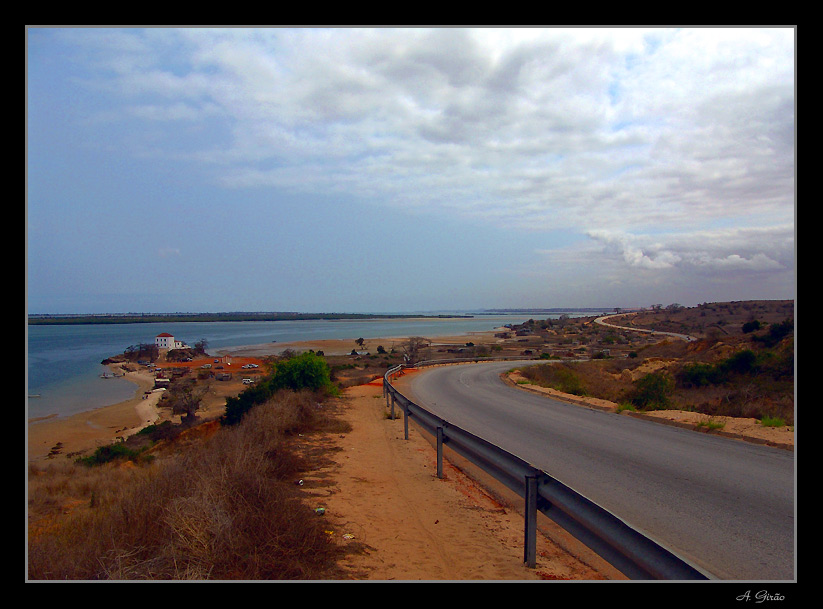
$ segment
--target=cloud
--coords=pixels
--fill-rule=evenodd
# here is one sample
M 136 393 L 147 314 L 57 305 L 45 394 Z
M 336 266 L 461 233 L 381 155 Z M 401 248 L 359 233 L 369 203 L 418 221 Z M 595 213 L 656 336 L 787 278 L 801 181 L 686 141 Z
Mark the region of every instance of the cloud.
M 338 188 L 392 204 L 506 222 L 526 228 L 612 226 L 616 221 L 637 227 L 752 214 L 782 216 L 793 203 L 793 30 L 626 30 L 370 29 L 196 29 L 94 32 L 100 43 L 115 44 L 108 61 L 129 114 L 150 120 L 181 121 L 222 115 L 231 134 L 208 149 L 191 150 L 192 157 L 215 163 L 215 177 L 226 187 L 275 187 L 320 192 Z M 178 134 L 171 128 L 169 142 Z
M 603 246 L 602 252 L 612 260 L 619 259 L 629 268 L 658 270 L 675 269 L 701 274 L 707 274 L 789 272 L 794 271 L 794 228 L 791 224 L 773 227 L 707 230 L 687 233 L 644 235 L 635 235 L 620 231 L 600 230 L 591 230 L 587 233 L 590 238 Z
M 30 189 L 45 210 L 65 193 L 37 194 L 53 182 L 91 206 L 98 199 L 87 181 L 75 185 L 62 180 L 69 172 L 36 173 L 49 154 L 64 154 L 54 166 L 108 167 L 109 199 L 159 207 L 186 226 L 180 231 L 204 242 L 249 240 L 229 233 L 233 217 L 242 231 L 273 225 L 290 238 L 323 225 L 321 214 L 308 230 L 298 215 L 283 215 L 284 201 L 326 201 L 335 218 L 349 219 L 366 209 L 369 232 L 388 232 L 387 218 L 400 219 L 404 238 L 435 250 L 454 242 L 454 226 L 474 237 L 472 261 L 487 255 L 490 264 L 550 285 L 566 298 L 572 285 L 591 302 L 602 301 L 601 286 L 619 285 L 628 298 L 641 278 L 655 302 L 666 298 L 654 294 L 679 281 L 685 294 L 690 283 L 734 286 L 738 276 L 783 295 L 793 285 L 795 180 L 795 29 L 705 28 L 665 29 L 613 28 L 385 28 L 148 28 L 29 29 L 29 99 Z M 511 243 L 539 255 L 518 270 L 509 251 Z M 183 214 L 196 208 L 196 222 Z

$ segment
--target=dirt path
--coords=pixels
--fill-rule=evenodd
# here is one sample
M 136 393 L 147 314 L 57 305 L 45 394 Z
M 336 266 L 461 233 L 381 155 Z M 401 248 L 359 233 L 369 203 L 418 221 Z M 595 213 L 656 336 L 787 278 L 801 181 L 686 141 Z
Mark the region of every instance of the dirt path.
M 351 432 L 328 440 L 335 464 L 306 478 L 303 483 L 328 521 L 330 534 L 342 544 L 351 544 L 355 551 L 343 564 L 352 580 L 516 580 L 571 579 L 591 580 L 623 577 L 560 533 L 556 542 L 538 534 L 538 556 L 536 569 L 527 568 L 523 562 L 524 522 L 518 509 L 507 503 L 503 495 L 491 494 L 448 461 L 444 465 L 445 479 L 437 479 L 435 450 L 423 433 L 411 428 L 409 440 L 404 440 L 403 418 L 390 420 L 379 383 L 348 388 L 342 400 L 344 415 L 354 428 Z

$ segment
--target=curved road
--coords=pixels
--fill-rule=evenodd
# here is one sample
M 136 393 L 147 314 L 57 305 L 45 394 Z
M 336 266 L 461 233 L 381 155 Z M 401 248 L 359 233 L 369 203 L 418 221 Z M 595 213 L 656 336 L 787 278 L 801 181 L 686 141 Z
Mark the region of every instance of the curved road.
M 665 335 L 675 337 L 690 342 L 695 341 L 698 339 L 689 335 L 670 332 L 660 331 L 649 329 L 639 328 L 624 326 L 619 326 L 605 321 L 611 319 L 611 318 L 634 314 L 632 313 L 621 313 L 623 314 L 618 314 L 600 317 L 595 319 L 594 322 L 600 325 L 622 330 L 653 334 L 654 335 Z
M 794 580 L 794 568 L 794 452 L 668 426 L 564 403 L 508 386 L 500 380 L 499 373 L 529 361 L 489 363 L 433 368 L 411 378 L 407 397 L 437 415 L 497 445 L 531 463 L 608 510 L 714 578 L 728 580 Z

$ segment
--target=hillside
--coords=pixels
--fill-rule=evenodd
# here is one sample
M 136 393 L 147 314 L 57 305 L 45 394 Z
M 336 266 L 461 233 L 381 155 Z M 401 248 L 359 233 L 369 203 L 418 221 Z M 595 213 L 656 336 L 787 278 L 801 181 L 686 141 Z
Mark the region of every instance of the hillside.
M 692 341 L 624 329 L 602 327 L 598 330 L 586 319 L 576 331 L 574 354 L 589 356 L 585 360 L 535 367 L 524 373 L 532 382 L 565 390 L 569 393 L 594 397 L 646 411 L 681 410 L 711 416 L 754 418 L 766 424 L 793 426 L 795 409 L 793 303 L 788 300 L 704 304 L 695 308 L 665 309 L 626 314 L 610 318 L 609 323 L 631 328 L 688 335 L 697 339 Z

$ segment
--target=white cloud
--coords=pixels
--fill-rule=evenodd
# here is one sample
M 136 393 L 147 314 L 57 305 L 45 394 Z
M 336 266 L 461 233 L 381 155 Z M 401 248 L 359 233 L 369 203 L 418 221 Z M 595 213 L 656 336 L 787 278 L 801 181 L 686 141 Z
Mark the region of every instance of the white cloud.
M 533 229 L 626 226 L 699 226 L 703 220 L 757 215 L 759 220 L 784 221 L 793 206 L 793 30 L 733 29 L 640 30 L 636 29 L 305 29 L 194 29 L 94 32 L 100 43 L 114 43 L 108 59 L 130 112 L 148 120 L 189 121 L 202 117 L 224 116 L 231 138 L 190 152 L 191 157 L 221 164 L 214 176 L 224 184 L 247 188 L 256 185 L 322 192 L 341 189 L 396 205 L 460 214 Z M 674 261 L 640 256 L 637 262 L 654 266 Z M 180 134 L 170 128 L 169 141 Z
M 634 235 L 620 231 L 592 230 L 587 233 L 590 238 L 603 245 L 603 253 L 612 260 L 621 259 L 627 267 L 637 269 L 677 269 L 691 273 L 711 275 L 741 272 L 794 272 L 794 226 L 784 225 L 775 227 L 708 230 L 674 234 Z

